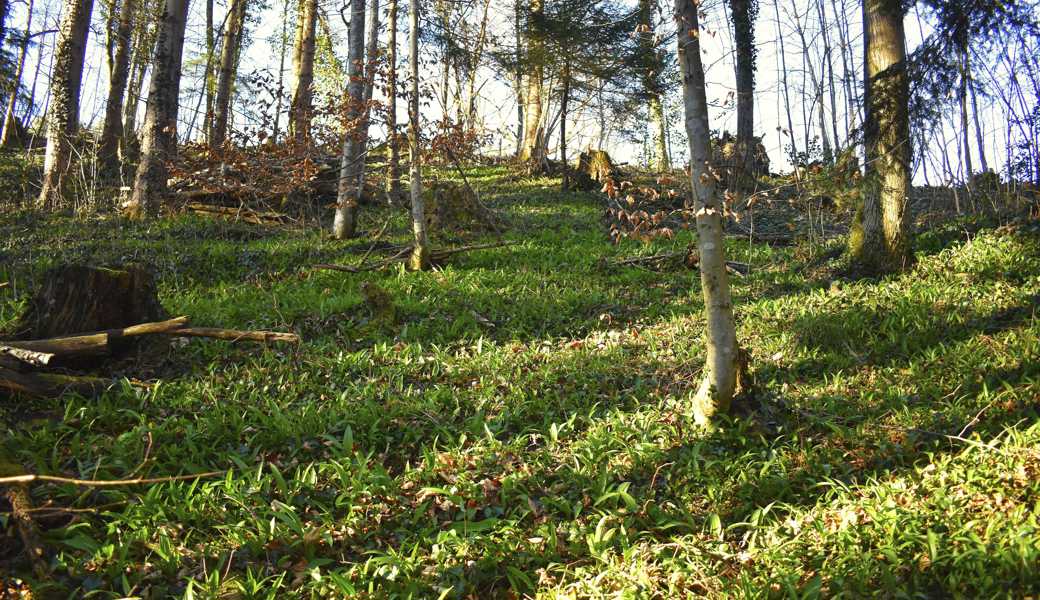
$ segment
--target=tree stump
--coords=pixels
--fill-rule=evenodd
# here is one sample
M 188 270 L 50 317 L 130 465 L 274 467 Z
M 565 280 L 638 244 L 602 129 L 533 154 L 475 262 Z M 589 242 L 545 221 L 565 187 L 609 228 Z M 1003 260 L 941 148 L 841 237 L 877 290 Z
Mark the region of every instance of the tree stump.
M 43 284 L 30 302 L 15 328 L 14 340 L 44 339 L 79 333 L 122 328 L 142 323 L 166 320 L 168 315 L 159 302 L 154 278 L 150 270 L 140 265 L 130 265 L 123 267 L 62 266 L 52 269 L 44 275 Z
M 497 215 L 481 203 L 471 188 L 465 185 L 449 181 L 436 181 L 424 189 L 424 199 L 426 223 L 428 232 L 447 231 L 499 231 L 501 223 Z
M 599 187 L 609 179 L 615 176 L 616 169 L 608 152 L 589 148 L 587 151 L 581 153 L 579 157 L 575 181 L 579 189 L 588 190 Z

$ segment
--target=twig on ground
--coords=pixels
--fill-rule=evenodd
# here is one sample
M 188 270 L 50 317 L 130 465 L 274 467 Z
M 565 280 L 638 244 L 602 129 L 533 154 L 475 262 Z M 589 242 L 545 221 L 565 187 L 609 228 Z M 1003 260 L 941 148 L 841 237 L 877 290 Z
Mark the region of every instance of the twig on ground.
M 137 478 L 117 480 L 88 480 L 47 475 L 29 474 L 6 477 L 0 477 L 0 485 L 25 484 L 36 482 L 44 482 L 64 484 L 85 487 L 117 487 L 129 485 L 145 485 L 216 477 L 226 475 L 229 471 L 213 471 L 201 473 L 152 478 Z

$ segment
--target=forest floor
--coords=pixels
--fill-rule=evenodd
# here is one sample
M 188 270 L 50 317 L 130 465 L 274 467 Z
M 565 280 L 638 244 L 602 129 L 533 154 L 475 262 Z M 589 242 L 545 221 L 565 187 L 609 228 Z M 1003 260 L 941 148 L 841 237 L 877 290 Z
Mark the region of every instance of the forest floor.
M 188 216 L 135 225 L 113 217 L 77 218 L 0 214 L 0 310 L 0 331 L 12 325 L 42 271 L 61 262 L 144 262 L 156 267 L 163 305 L 199 325 L 298 331 L 302 345 L 259 348 L 206 340 L 168 344 L 158 356 L 117 364 L 109 374 L 157 382 L 149 387 L 119 384 L 96 399 L 0 401 L 5 455 L 33 472 L 102 480 L 228 470 L 224 477 L 137 487 L 86 490 L 60 484 L 36 484 L 32 501 L 47 509 L 38 515 L 52 576 L 34 581 L 8 516 L 0 515 L 0 571 L 32 583 L 36 597 L 341 598 L 539 598 L 810 597 L 1020 597 L 1040 591 L 1040 226 L 959 219 L 918 234 L 916 267 L 903 275 L 877 280 L 842 280 L 838 241 L 778 247 L 731 239 L 729 258 L 750 264 L 750 276 L 733 280 L 739 340 L 750 352 L 756 390 L 711 432 L 694 426 L 686 407 L 704 362 L 702 304 L 695 270 L 616 266 L 611 259 L 685 249 L 692 236 L 610 244 L 603 221 L 604 206 L 597 194 L 559 193 L 558 180 L 510 178 L 497 166 L 470 172 L 485 201 L 507 217 L 510 246 L 458 254 L 439 270 L 414 274 L 397 268 L 360 274 L 313 270 L 314 263 L 355 263 L 373 244 L 371 237 L 340 243 L 311 230 L 246 225 Z M 408 227 L 402 210 L 382 239 L 406 244 Z M 392 308 L 366 304 L 361 283 L 387 291 Z M 368 208 L 361 229 L 375 233 L 391 213 Z M 439 246 L 496 241 L 486 235 L 434 239 Z

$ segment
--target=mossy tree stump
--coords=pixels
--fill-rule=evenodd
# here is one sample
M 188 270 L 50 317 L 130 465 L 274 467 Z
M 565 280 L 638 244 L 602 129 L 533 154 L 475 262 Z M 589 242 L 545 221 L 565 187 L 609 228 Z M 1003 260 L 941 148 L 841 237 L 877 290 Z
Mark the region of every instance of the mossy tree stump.
M 580 154 L 574 180 L 579 189 L 589 190 L 600 186 L 615 175 L 616 169 L 608 152 L 590 148 Z

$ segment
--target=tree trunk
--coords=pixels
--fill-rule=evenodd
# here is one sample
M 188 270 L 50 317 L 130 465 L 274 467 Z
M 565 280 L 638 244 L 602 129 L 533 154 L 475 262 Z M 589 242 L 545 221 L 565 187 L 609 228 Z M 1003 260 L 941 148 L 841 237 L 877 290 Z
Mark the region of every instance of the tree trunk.
M 362 106 L 364 99 L 364 84 L 362 70 L 364 62 L 365 24 L 365 0 L 351 0 L 351 15 L 349 37 L 347 104 L 346 118 L 347 124 L 347 133 L 343 147 L 337 197 L 337 206 L 333 227 L 333 236 L 337 239 L 345 239 L 355 237 L 358 202 L 357 186 L 358 175 L 364 168 L 364 155 L 360 143 L 360 128 L 362 117 Z
M 166 0 L 156 45 L 156 49 L 146 109 L 140 161 L 138 165 L 132 197 L 126 208 L 127 215 L 131 218 L 139 219 L 154 215 L 158 209 L 158 204 L 167 195 L 167 162 L 175 156 L 177 140 L 176 134 L 182 55 L 189 0 Z
M 967 50 L 963 49 L 961 54 L 960 75 L 960 79 L 958 91 L 958 98 L 960 109 L 960 118 L 961 138 L 964 150 L 964 180 L 966 185 L 970 186 L 972 176 L 974 172 L 971 153 L 969 116 L 968 111 L 968 59 Z
M 824 0 L 817 0 L 816 4 L 824 45 L 824 57 L 823 72 L 821 79 L 827 82 L 828 92 L 830 103 L 832 132 L 835 154 L 839 154 L 841 147 L 838 126 L 836 90 L 832 56 L 833 50 L 830 39 L 829 27 L 827 21 Z
M 974 125 L 975 125 L 976 140 L 982 172 L 988 172 L 989 168 L 984 145 L 983 132 L 980 120 L 980 115 L 977 100 L 974 79 L 971 74 L 970 63 L 967 62 L 965 67 L 968 78 L 969 93 L 971 101 Z
M 276 91 L 276 105 L 274 115 L 272 142 L 277 145 L 279 139 L 282 109 L 284 95 L 285 61 L 287 46 L 287 26 L 288 20 L 289 0 L 284 0 L 282 15 L 282 29 L 280 37 L 280 50 L 278 76 L 278 81 Z
M 560 146 L 559 150 L 562 173 L 561 187 L 563 191 L 567 191 L 569 187 L 569 166 L 567 156 L 566 129 L 566 124 L 568 113 L 568 104 L 570 93 L 570 67 L 569 63 L 565 63 L 562 76 L 561 112 L 560 121 Z
M 309 139 L 310 132 L 313 75 L 317 13 L 317 0 L 301 0 L 299 22 L 294 53 L 295 79 L 294 91 L 290 109 L 289 124 L 290 134 L 296 142 L 301 143 Z
M 466 118 L 467 124 L 470 129 L 475 129 L 477 112 L 476 105 L 476 78 L 483 55 L 487 37 L 488 23 L 490 0 L 485 0 L 483 10 L 483 14 L 477 40 L 472 59 L 471 68 L 468 78 Z
M 779 43 L 779 52 L 781 63 L 781 79 L 787 123 L 787 131 L 790 142 L 791 155 L 796 156 L 798 152 L 793 125 L 788 77 L 788 71 L 786 63 L 786 56 L 783 33 L 780 29 L 780 25 L 779 0 L 773 1 L 776 18 L 777 36 Z M 795 171 L 797 174 L 797 167 Z
M 514 0 L 515 68 L 513 75 L 514 79 L 517 113 L 516 149 L 515 156 L 519 159 L 523 153 L 524 135 L 524 99 L 523 56 L 522 0 Z
M 542 140 L 539 134 L 542 124 L 543 100 L 544 58 L 544 46 L 540 24 L 534 28 L 530 22 L 526 26 L 527 54 L 527 65 L 523 115 L 524 119 L 523 140 L 519 157 L 521 161 L 540 161 L 539 153 Z M 530 10 L 533 16 L 541 15 L 543 8 L 543 0 L 530 0 Z
M 379 0 L 370 0 L 368 26 L 368 36 L 366 46 L 366 66 L 365 71 L 363 117 L 361 125 L 359 144 L 362 155 L 366 155 L 368 150 L 369 130 L 371 115 L 371 103 L 373 95 L 376 71 L 378 67 L 377 61 L 379 28 Z M 356 191 L 357 199 L 359 202 L 364 184 L 366 170 L 363 165 L 358 171 L 358 177 Z M 361 165 L 365 164 L 364 158 Z
M 12 130 L 16 127 L 14 113 L 16 106 L 22 78 L 29 44 L 34 4 L 33 0 L 28 0 L 27 11 L 27 19 L 23 38 L 19 46 L 18 61 L 15 74 L 12 83 L 12 89 L 5 112 L 2 131 L 0 131 L 0 147 L 5 147 L 11 142 Z
M 209 142 L 210 147 L 217 148 L 226 142 L 232 89 L 236 73 L 237 59 L 241 43 L 247 0 L 233 0 L 229 10 L 230 16 L 228 20 L 222 44 L 220 64 L 211 134 Z
M 902 270 L 911 260 L 907 199 L 910 182 L 910 150 L 909 146 L 908 85 L 902 11 L 900 0 L 866 0 L 863 7 L 865 28 L 865 144 L 867 156 L 867 172 L 864 181 L 863 200 L 854 220 L 849 240 L 851 256 L 855 265 L 867 273 L 882 273 Z
M 123 0 L 120 10 L 118 27 L 109 43 L 109 89 L 98 153 L 102 168 L 114 173 L 119 167 L 119 142 L 123 134 L 123 101 L 129 74 L 130 45 L 134 15 L 136 8 L 136 0 Z
M 397 122 L 397 49 L 398 0 L 389 0 L 388 23 L 388 62 L 387 85 L 387 122 L 389 155 L 387 165 L 387 176 L 386 189 L 391 202 L 395 203 L 403 198 L 400 177 L 400 147 Z
M 695 399 L 694 414 L 698 422 L 708 422 L 713 414 L 727 411 L 737 390 L 739 365 L 733 309 L 726 269 L 722 223 L 722 210 L 710 164 L 712 159 L 704 74 L 699 43 L 698 3 L 691 0 L 675 0 L 675 16 L 678 35 L 679 67 L 682 73 L 685 120 L 690 149 L 690 172 L 700 256 L 701 284 L 707 320 L 706 375 Z
M 757 8 L 752 7 L 754 0 L 729 0 L 734 30 L 734 38 L 736 49 L 736 62 L 735 67 L 737 106 L 737 143 L 743 156 L 744 170 L 748 172 L 748 165 L 752 153 L 754 132 L 754 82 L 755 60 L 754 37 L 754 19 Z
M 430 248 L 426 228 L 426 221 L 422 191 L 421 168 L 421 156 L 419 142 L 420 115 L 419 110 L 419 79 L 418 42 L 420 33 L 419 28 L 419 0 L 410 0 L 410 44 L 409 57 L 411 81 L 411 93 L 409 99 L 409 124 L 411 212 L 414 243 L 410 260 L 410 265 L 413 270 L 420 270 L 428 268 L 430 264 Z
M 71 139 L 78 130 L 80 90 L 88 31 L 94 0 L 67 0 L 64 17 L 59 28 L 50 88 L 51 99 L 47 117 L 47 143 L 41 192 L 38 201 L 39 208 L 52 209 L 61 206 L 66 176 L 71 158 Z
M 211 138 L 213 115 L 213 104 L 216 87 L 216 79 L 214 75 L 214 67 L 216 63 L 216 43 L 214 9 L 214 0 L 206 0 L 205 10 L 206 18 L 206 66 L 204 76 L 205 111 L 203 115 L 203 137 L 207 144 Z

